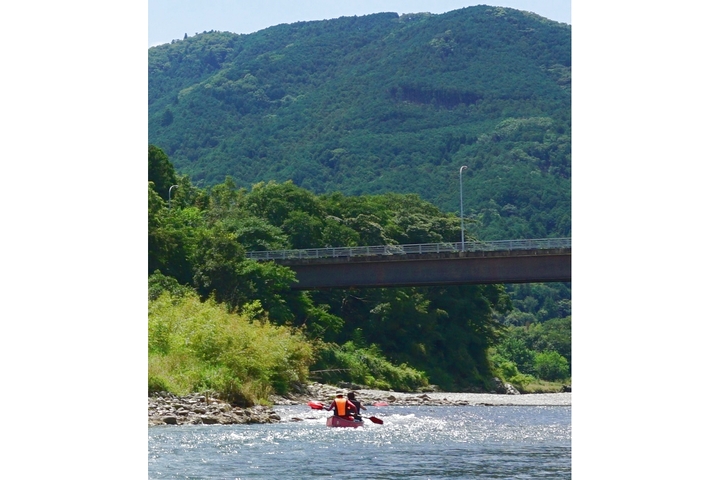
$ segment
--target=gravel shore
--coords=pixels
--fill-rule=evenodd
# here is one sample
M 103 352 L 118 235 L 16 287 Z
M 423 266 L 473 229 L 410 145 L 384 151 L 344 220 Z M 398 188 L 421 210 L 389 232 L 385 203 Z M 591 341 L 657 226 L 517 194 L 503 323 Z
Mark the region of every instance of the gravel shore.
M 360 388 L 354 390 L 363 404 L 368 405 L 379 401 L 386 402 L 390 405 L 425 405 L 429 406 L 450 405 L 472 405 L 476 406 L 483 405 L 538 406 L 571 406 L 571 393 L 523 394 L 460 393 L 448 392 L 404 393 Z M 295 395 L 290 395 L 283 397 L 273 397 L 273 402 L 277 405 L 287 405 L 304 403 L 311 401 L 331 402 L 339 387 L 314 383 L 307 386 L 305 391 Z M 346 387 L 344 391 L 350 391 Z
M 516 395 L 498 394 L 456 393 L 440 393 L 436 392 L 417 394 L 391 393 L 372 390 L 358 390 L 358 396 L 362 399 L 370 399 L 374 402 L 376 397 L 381 401 L 383 396 L 391 396 L 397 398 L 392 404 L 417 404 L 419 398 L 421 404 L 434 405 L 458 404 L 475 405 L 523 405 L 532 406 L 571 405 L 571 393 L 525 394 Z

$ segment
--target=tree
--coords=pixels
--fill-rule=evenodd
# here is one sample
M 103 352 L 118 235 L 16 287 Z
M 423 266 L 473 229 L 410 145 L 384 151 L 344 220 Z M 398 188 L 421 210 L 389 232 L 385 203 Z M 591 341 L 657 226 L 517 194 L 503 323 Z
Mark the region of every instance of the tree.
M 246 199 L 248 212 L 253 215 L 264 218 L 273 225 L 282 226 L 292 211 L 301 211 L 311 216 L 323 218 L 325 214 L 317 197 L 310 192 L 295 185 L 290 181 L 282 183 L 270 182 L 266 184 L 262 183 L 253 186 L 252 190 L 247 194 Z
M 282 225 L 282 229 L 288 236 L 293 247 L 298 249 L 315 248 L 324 246 L 322 243 L 322 234 L 324 226 L 322 220 L 305 212 L 296 210 L 289 213 Z
M 149 145 L 148 158 L 148 180 L 153 182 L 155 190 L 161 198 L 167 198 L 170 187 L 178 183 L 178 179 L 174 169 L 167 155 L 159 148 L 153 145 Z
M 221 219 L 220 222 L 228 231 L 234 233 L 237 242 L 243 245 L 246 251 L 260 251 L 277 250 L 290 248 L 290 243 L 286 235 L 281 228 L 272 225 L 262 218 L 251 216 L 241 216 L 237 218 L 231 218 Z
M 243 287 L 240 277 L 244 253 L 241 245 L 236 242 L 233 235 L 218 227 L 201 230 L 197 247 L 193 256 L 193 283 L 204 300 L 213 296 L 220 302 L 226 303 L 235 308 L 239 307 L 253 299 L 247 295 L 247 289 Z
M 178 209 L 169 210 L 165 203 L 155 191 L 153 182 L 148 182 L 148 273 L 150 274 L 158 270 L 163 274 L 173 277 L 183 284 L 192 284 L 192 253 L 195 247 L 198 229 L 203 225 L 202 213 L 198 208 Z
M 521 372 L 526 373 L 532 372 L 535 366 L 535 352 L 529 349 L 523 340 L 515 335 L 509 335 L 497 346 L 497 353 L 504 358 L 513 362 Z

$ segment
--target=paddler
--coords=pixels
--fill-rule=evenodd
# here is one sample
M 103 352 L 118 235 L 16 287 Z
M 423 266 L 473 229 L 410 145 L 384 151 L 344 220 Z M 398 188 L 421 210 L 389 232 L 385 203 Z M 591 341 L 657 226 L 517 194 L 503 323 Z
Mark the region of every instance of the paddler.
M 335 398 L 332 403 L 328 406 L 322 407 L 326 410 L 334 410 L 334 415 L 350 420 L 355 420 L 353 415 L 358 413 L 358 409 L 349 401 L 344 397 L 344 392 L 341 390 L 337 390 Z
M 357 412 L 355 415 L 355 419 L 361 421 L 362 419 L 360 410 L 367 410 L 366 407 L 362 405 L 361 401 L 356 398 L 356 392 L 352 391 L 347 394 L 347 400 L 355 406 Z

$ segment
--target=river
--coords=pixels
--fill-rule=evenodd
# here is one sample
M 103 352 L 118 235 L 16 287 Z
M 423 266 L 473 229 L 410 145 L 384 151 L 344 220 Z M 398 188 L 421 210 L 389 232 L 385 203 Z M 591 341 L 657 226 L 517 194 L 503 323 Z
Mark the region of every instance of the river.
M 312 410 L 305 405 L 288 405 L 274 408 L 283 420 L 276 424 L 155 426 L 148 428 L 148 479 L 305 479 L 328 478 L 379 479 L 465 479 L 469 478 L 546 479 L 571 479 L 571 406 L 537 406 L 406 406 L 370 407 L 365 416 L 372 415 L 383 420 L 382 426 L 366 421 L 363 428 L 327 428 L 324 421 L 329 412 Z

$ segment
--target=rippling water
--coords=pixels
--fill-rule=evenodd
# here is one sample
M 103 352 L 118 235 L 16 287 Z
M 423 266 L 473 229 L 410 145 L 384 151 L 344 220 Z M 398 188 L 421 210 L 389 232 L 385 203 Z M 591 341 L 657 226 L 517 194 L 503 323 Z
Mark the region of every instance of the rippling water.
M 447 479 L 470 478 L 556 479 L 571 478 L 571 408 L 567 406 L 419 407 L 392 407 L 372 408 L 365 414 L 384 419 L 383 426 L 367 422 L 361 429 L 325 427 L 326 412 L 310 410 L 307 406 L 275 407 L 283 419 L 282 423 L 265 425 L 204 426 L 200 425 L 148 427 L 148 478 L 153 479 L 305 479 L 328 478 L 381 479 Z M 293 417 L 304 419 L 298 422 L 290 421 Z

